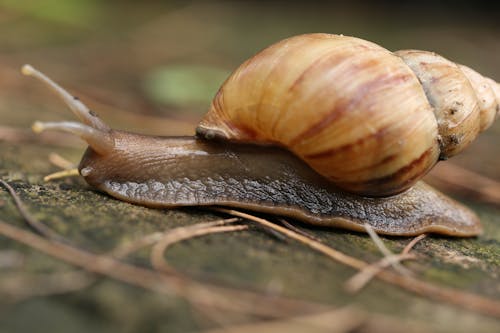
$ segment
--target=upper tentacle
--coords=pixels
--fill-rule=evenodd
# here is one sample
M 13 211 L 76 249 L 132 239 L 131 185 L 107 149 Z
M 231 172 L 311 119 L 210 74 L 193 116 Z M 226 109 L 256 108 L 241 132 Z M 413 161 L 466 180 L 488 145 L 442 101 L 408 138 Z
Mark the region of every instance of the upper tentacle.
M 81 121 L 85 124 L 101 131 L 109 131 L 110 129 L 100 118 L 76 97 L 72 95 L 48 77 L 41 72 L 37 70 L 30 65 L 24 65 L 22 68 L 22 73 L 26 75 L 35 77 L 53 90 L 67 105 L 79 119 Z

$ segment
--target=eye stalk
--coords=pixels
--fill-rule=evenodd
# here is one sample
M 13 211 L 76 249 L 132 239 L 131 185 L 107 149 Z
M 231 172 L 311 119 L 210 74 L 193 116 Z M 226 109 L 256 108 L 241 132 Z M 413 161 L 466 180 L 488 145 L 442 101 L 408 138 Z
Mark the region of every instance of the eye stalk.
M 33 124 L 32 128 L 35 133 L 39 133 L 46 130 L 54 130 L 68 132 L 77 135 L 88 143 L 90 147 L 100 154 L 105 154 L 111 152 L 114 147 L 114 140 L 112 134 L 112 130 L 92 111 L 82 102 L 76 97 L 72 95 L 59 85 L 42 73 L 30 65 L 27 64 L 22 67 L 21 71 L 24 75 L 31 76 L 39 80 L 57 94 L 79 119 L 83 123 L 77 122 L 42 122 L 38 121 Z
M 64 121 L 60 122 L 44 122 L 36 121 L 32 126 L 32 130 L 37 134 L 47 130 L 53 130 L 67 132 L 71 133 L 86 141 L 93 150 L 100 154 L 109 154 L 114 148 L 114 141 L 109 132 L 103 132 L 87 125 L 77 122 Z

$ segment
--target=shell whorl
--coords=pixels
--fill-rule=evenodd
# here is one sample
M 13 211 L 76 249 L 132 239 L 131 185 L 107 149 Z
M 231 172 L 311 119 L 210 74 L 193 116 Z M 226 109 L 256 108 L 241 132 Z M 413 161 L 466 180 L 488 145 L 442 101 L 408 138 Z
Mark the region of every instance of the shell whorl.
M 418 78 L 434 111 L 438 126 L 441 154 L 441 159 L 446 159 L 459 153 L 473 141 L 479 133 L 489 127 L 493 122 L 500 109 L 500 102 L 499 85 L 492 80 L 484 77 L 468 67 L 454 63 L 439 55 L 432 52 L 415 50 L 402 50 L 394 52 L 408 65 Z
M 217 93 L 208 112 L 197 128 L 197 134 L 201 137 L 284 146 L 299 156 L 314 169 L 340 187 L 350 192 L 371 196 L 391 195 L 407 189 L 430 170 L 439 158 L 445 159 L 460 152 L 483 130 L 490 125 L 498 112 L 500 100 L 499 85 L 464 66 L 457 65 L 432 52 L 405 50 L 393 53 L 371 42 L 352 37 L 324 34 L 309 34 L 289 38 L 270 46 L 245 62 L 229 77 Z

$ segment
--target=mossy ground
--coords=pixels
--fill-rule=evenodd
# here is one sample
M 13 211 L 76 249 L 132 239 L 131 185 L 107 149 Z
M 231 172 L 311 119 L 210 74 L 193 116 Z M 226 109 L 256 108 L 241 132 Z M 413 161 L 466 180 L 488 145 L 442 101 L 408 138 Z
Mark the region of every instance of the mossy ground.
M 379 281 L 374 281 L 360 293 L 353 295 L 344 291 L 344 282 L 356 272 L 292 241 L 280 239 L 258 228 L 252 228 L 248 231 L 212 235 L 187 241 L 174 246 L 167 254 L 167 260 L 178 270 L 194 278 L 233 287 L 277 293 L 296 298 L 329 304 L 336 307 L 351 305 L 370 313 L 383 314 L 403 323 L 409 321 L 420 327 L 437 331 L 454 330 L 458 332 L 475 331 L 491 332 L 500 325 L 499 321 L 452 306 L 413 295 L 398 288 Z M 43 183 L 42 176 L 54 170 L 47 161 L 47 156 L 54 148 L 33 144 L 18 145 L 1 143 L 2 158 L 0 165 L 2 176 L 19 194 L 33 216 L 70 240 L 76 246 L 98 253 L 104 253 L 123 243 L 153 232 L 215 219 L 221 216 L 201 209 L 157 210 L 131 205 L 94 191 L 78 177 Z M 70 327 L 74 331 L 153 331 L 170 328 L 183 331 L 197 329 L 200 323 L 195 321 L 193 312 L 181 298 L 164 296 L 100 277 L 94 284 L 82 290 L 66 294 L 31 298 L 16 302 L 4 296 L 0 302 L 0 327 L 8 331 L 38 330 L 63 331 Z M 407 263 L 408 267 L 426 281 L 475 293 L 499 300 L 500 249 L 498 210 L 475 204 L 488 233 L 477 238 L 463 239 L 432 237 L 423 240 L 415 247 L 420 260 Z M 382 257 L 375 245 L 366 235 L 337 230 L 307 227 L 308 231 L 338 250 L 370 262 Z M 0 250 L 14 249 L 25 255 L 24 265 L 14 270 L 16 274 L 27 275 L 68 270 L 70 266 L 52 258 L 2 237 L 0 241 Z M 2 187 L 0 194 L 2 220 L 26 228 L 8 193 Z M 398 253 L 407 243 L 409 239 L 390 237 L 383 240 L 391 250 Z M 139 251 L 128 260 L 135 265 L 148 266 L 148 251 Z M 72 158 L 78 156 L 80 149 L 63 149 L 62 153 Z M 0 270 L 0 278 L 12 275 L 13 270 Z M 448 318 L 447 324 L 443 326 L 443 318 Z

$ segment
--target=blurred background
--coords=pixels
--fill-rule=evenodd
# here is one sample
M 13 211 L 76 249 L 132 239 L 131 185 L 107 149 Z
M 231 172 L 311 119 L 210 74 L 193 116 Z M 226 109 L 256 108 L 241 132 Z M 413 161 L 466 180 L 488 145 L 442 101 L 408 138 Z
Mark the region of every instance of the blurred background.
M 434 51 L 460 63 L 466 64 L 488 76 L 500 80 L 500 36 L 499 5 L 491 1 L 351 1 L 347 2 L 325 1 L 139 1 L 56 0 L 36 1 L 0 0 L 0 125 L 28 127 L 34 119 L 47 120 L 71 119 L 71 115 L 61 103 L 41 85 L 20 75 L 19 68 L 24 62 L 34 65 L 80 97 L 115 127 L 150 133 L 169 135 L 191 134 L 196 123 L 207 108 L 218 87 L 232 70 L 253 54 L 274 42 L 293 35 L 311 32 L 324 32 L 357 36 L 377 43 L 391 50 L 414 48 Z M 487 157 L 492 157 L 491 136 L 500 129 L 497 123 L 477 149 L 486 159 L 479 162 L 467 161 L 472 167 L 498 179 L 500 170 Z

